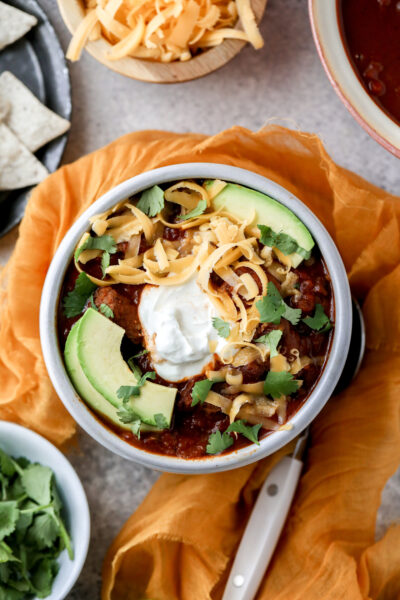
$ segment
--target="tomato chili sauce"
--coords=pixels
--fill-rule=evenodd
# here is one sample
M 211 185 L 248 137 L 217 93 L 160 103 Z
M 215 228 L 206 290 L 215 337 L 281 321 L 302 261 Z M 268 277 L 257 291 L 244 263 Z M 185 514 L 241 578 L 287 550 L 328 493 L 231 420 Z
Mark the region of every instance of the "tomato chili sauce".
M 371 97 L 384 112 L 400 126 L 400 0 L 337 0 L 338 19 L 345 48 L 358 77 Z
M 138 448 L 157 454 L 173 456 L 185 459 L 207 458 L 206 448 L 210 434 L 218 430 L 224 432 L 229 425 L 229 418 L 219 408 L 206 403 L 191 407 L 192 400 L 191 393 L 196 381 L 204 379 L 204 375 L 173 383 L 166 381 L 157 375 L 153 382 L 178 389 L 171 428 L 166 431 L 141 433 L 140 440 L 131 432 L 123 430 L 91 411 L 96 418 L 126 442 Z M 295 376 L 303 380 L 303 385 L 288 400 L 286 421 L 290 419 L 305 402 L 320 378 L 329 354 L 334 328 L 330 332 L 320 333 L 311 329 L 301 321 L 295 326 L 284 319 L 284 329 L 280 344 L 280 351 L 286 358 L 290 358 L 291 350 L 296 349 L 312 358 L 323 357 L 319 364 L 309 364 Z M 302 308 L 302 318 L 313 315 L 317 303 L 321 304 L 333 323 L 335 315 L 333 293 L 329 274 L 318 248 L 314 247 L 311 258 L 302 262 L 294 272 L 298 277 L 299 295 L 289 301 L 292 308 Z M 126 329 L 127 325 L 134 331 L 140 328 L 138 306 L 143 285 L 116 284 L 111 287 L 122 303 L 130 306 L 129 323 L 113 320 Z M 61 292 L 58 313 L 58 331 L 60 347 L 64 350 L 66 340 L 73 325 L 81 316 L 68 318 L 63 314 L 62 300 L 74 287 L 78 273 L 72 260 L 68 268 Z M 237 369 L 243 373 L 243 383 L 252 383 L 264 379 L 269 369 L 269 358 L 263 363 L 254 361 Z M 120 349 L 126 361 L 141 350 L 141 346 L 134 344 L 125 336 Z M 100 259 L 94 259 L 85 264 L 85 271 L 94 277 L 101 277 Z M 135 359 L 143 372 L 155 370 L 147 353 Z M 238 436 L 227 452 L 235 451 L 250 444 L 244 437 Z M 260 322 L 254 338 L 265 334 L 278 326 Z M 165 239 L 176 239 L 185 232 L 175 229 L 165 228 L 163 235 Z M 118 252 L 111 256 L 111 264 L 116 264 L 124 255 L 124 243 L 118 245 Z M 216 276 L 213 281 L 214 286 L 228 285 Z M 260 429 L 260 440 L 272 432 Z M 214 383 L 213 390 L 218 392 L 224 384 Z M 279 286 L 279 282 L 268 272 L 268 279 Z M 272 420 L 277 421 L 277 417 L 273 415 Z

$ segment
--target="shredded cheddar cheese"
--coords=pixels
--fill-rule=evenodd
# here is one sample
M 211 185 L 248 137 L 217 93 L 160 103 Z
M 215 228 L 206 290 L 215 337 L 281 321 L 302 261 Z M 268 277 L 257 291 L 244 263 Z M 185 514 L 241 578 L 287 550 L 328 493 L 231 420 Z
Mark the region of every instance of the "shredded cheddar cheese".
M 228 326 L 224 344 L 220 350 L 215 340 L 209 343 L 210 354 L 217 352 L 217 360 L 211 361 L 205 374 L 212 381 L 221 383 L 220 394 L 213 390 L 209 392 L 205 401 L 220 408 L 232 422 L 240 418 L 254 424 L 260 423 L 267 429 L 275 430 L 286 421 L 289 395 L 273 396 L 269 397 L 261 374 L 267 371 L 292 377 L 319 360 L 300 353 L 300 349 L 293 348 L 288 351 L 283 324 L 280 328 L 284 336 L 274 349 L 265 338 L 274 332 L 269 323 L 261 320 L 257 304 L 270 293 L 269 280 L 278 281 L 282 298 L 300 293 L 296 286 L 299 278 L 290 265 L 282 259 L 279 250 L 259 244 L 259 234 L 252 225 L 257 215 L 251 214 L 246 220 L 230 214 L 223 208 L 214 211 L 213 198 L 226 186 L 225 182 L 216 180 L 202 184 L 191 181 L 180 181 L 163 190 L 163 201 L 152 211 L 135 197 L 123 201 L 111 209 L 90 219 L 91 232 L 84 233 L 77 245 L 78 250 L 91 237 L 109 236 L 115 243 L 113 257 L 101 262 L 104 278 L 94 277 L 88 263 L 102 258 L 109 239 L 97 244 L 86 244 L 86 248 L 76 253 L 75 265 L 79 272 L 84 271 L 92 282 L 101 287 L 117 284 L 167 286 L 181 285 L 193 278 L 217 310 L 218 315 Z M 121 7 L 120 0 L 106 0 L 101 7 L 108 19 L 118 15 Z M 243 368 L 255 362 L 255 379 L 246 378 Z M 148 31 L 150 40 L 154 39 L 156 20 Z M 163 15 L 163 0 L 157 0 L 159 7 L 158 15 Z M 202 209 L 190 214 L 200 205 Z M 148 0 L 140 0 L 143 7 Z M 296 379 L 300 387 L 303 381 Z
M 182 61 L 190 60 L 199 51 L 221 44 L 225 39 L 237 39 L 250 42 L 256 50 L 263 46 L 263 41 L 249 0 L 136 0 L 84 0 L 86 14 L 74 33 L 67 52 L 67 58 L 73 61 L 78 60 L 84 47 L 88 41 L 94 41 L 103 36 L 111 45 L 107 57 L 111 62 L 127 57 L 133 57 L 163 62 Z M 239 19 L 244 30 L 235 28 Z

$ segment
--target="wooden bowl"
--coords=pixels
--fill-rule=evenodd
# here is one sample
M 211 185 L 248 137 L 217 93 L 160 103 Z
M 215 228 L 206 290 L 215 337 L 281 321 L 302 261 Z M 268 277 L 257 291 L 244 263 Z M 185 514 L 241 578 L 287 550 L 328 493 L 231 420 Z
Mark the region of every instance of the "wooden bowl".
M 225 40 L 220 45 L 207 50 L 187 61 L 183 62 L 176 61 L 169 63 L 165 63 L 128 57 L 115 61 L 107 60 L 107 54 L 112 46 L 106 39 L 102 38 L 86 44 L 85 49 L 97 60 L 111 69 L 121 74 L 137 80 L 156 83 L 177 83 L 192 80 L 206 75 L 220 68 L 233 58 L 248 43 L 241 40 Z M 74 33 L 84 16 L 83 4 L 81 0 L 58 0 L 59 8 L 63 19 L 70 32 Z M 257 22 L 260 23 L 268 0 L 252 0 L 252 6 Z

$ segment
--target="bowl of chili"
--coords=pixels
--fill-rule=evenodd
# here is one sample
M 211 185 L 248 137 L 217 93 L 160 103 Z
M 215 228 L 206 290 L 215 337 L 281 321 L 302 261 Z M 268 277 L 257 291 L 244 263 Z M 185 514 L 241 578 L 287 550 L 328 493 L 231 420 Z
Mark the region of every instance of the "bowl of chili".
M 400 158 L 400 55 L 399 51 L 400 19 L 399 3 L 395 0 L 309 0 L 309 11 L 313 34 L 319 56 L 330 81 L 342 101 L 353 116 L 375 140 L 396 156 Z
M 220 472 L 248 464 L 276 451 L 298 435 L 319 413 L 332 393 L 341 374 L 348 351 L 351 328 L 351 298 L 345 269 L 334 242 L 316 216 L 298 199 L 276 183 L 254 173 L 226 165 L 198 163 L 168 166 L 138 175 L 109 191 L 82 214 L 64 237 L 50 265 L 43 290 L 40 313 L 40 331 L 43 354 L 51 381 L 65 406 L 82 428 L 102 445 L 125 458 L 159 470 L 184 473 Z M 253 211 L 260 199 L 267 210 L 263 219 Z M 258 222 L 271 219 L 275 230 Z M 288 226 L 278 231 L 281 218 Z M 178 355 L 184 345 L 188 354 Z

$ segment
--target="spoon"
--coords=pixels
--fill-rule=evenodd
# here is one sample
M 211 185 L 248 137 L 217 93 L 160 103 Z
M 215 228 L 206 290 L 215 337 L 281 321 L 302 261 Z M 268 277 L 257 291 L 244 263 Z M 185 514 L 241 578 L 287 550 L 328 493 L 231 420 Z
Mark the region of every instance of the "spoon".
M 222 600 L 253 600 L 271 559 L 282 530 L 294 496 L 303 466 L 303 459 L 306 451 L 309 428 L 307 427 L 298 438 L 293 454 L 285 457 L 270 472 L 262 486 L 244 532 L 227 582 Z M 361 309 L 357 301 L 353 298 L 352 302 L 353 314 L 353 321 L 349 351 L 342 374 L 334 391 L 334 395 L 341 391 L 349 385 L 359 371 L 365 350 L 365 327 Z

